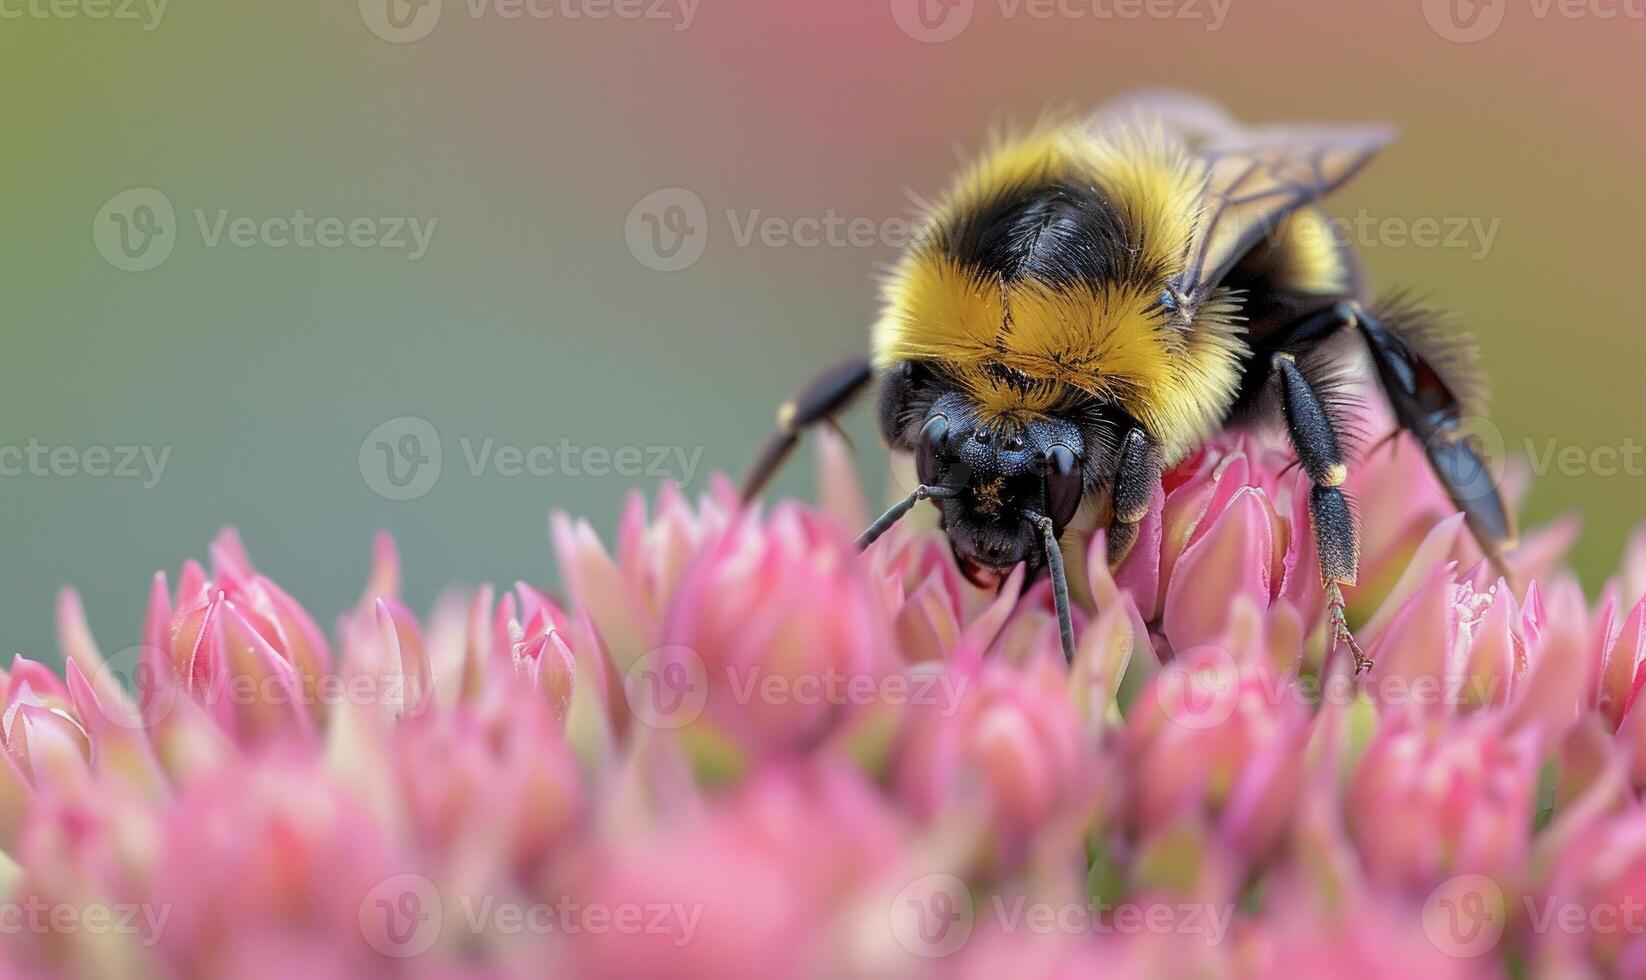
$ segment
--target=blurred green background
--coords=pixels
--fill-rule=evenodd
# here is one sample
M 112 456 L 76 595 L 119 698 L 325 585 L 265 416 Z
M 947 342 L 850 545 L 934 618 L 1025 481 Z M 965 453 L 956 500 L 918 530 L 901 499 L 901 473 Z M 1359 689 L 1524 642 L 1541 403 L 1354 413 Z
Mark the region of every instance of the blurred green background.
M 1615 473 L 1585 464 L 1539 474 L 1526 513 L 1532 522 L 1575 507 L 1587 516 L 1576 560 L 1591 587 L 1604 578 L 1641 506 L 1641 337 L 1635 311 L 1646 122 L 1637 105 L 1646 24 L 1625 5 L 1549 6 L 1539 0 L 1351 2 L 1224 0 L 951 0 L 770 3 L 766 0 L 438 0 L 238 4 L 145 0 L 0 0 L 1 275 L 0 444 L 16 474 L 0 477 L 5 561 L 0 567 L 0 647 L 52 659 L 52 594 L 68 582 L 81 588 L 105 650 L 135 644 L 149 575 L 199 555 L 219 525 L 238 525 L 257 563 L 326 621 L 350 603 L 364 579 L 372 530 L 391 529 L 406 557 L 408 598 L 421 607 L 448 581 L 553 580 L 544 516 L 555 506 L 586 515 L 609 537 L 625 489 L 688 475 L 678 456 L 657 468 L 650 446 L 701 455 L 690 490 L 715 469 L 740 469 L 782 397 L 817 364 L 860 349 L 877 303 L 871 275 L 894 255 L 897 227 L 814 242 L 804 218 L 881 221 L 907 216 L 910 190 L 934 191 L 995 123 L 1093 103 L 1136 85 L 1177 85 L 1215 94 L 1243 118 L 1396 122 L 1404 138 L 1333 203 L 1337 213 L 1374 221 L 1365 256 L 1380 285 L 1409 284 L 1458 309 L 1485 344 L 1506 443 L 1624 452 Z M 637 476 L 473 474 L 469 461 L 490 439 L 559 468 L 568 446 L 582 469 L 641 467 Z M 383 452 L 430 455 L 387 419 L 424 419 L 439 437 L 443 464 L 432 488 L 396 454 L 405 489 L 387 483 Z M 333 247 L 277 247 L 279 226 L 235 230 L 228 222 L 296 215 L 332 223 Z M 83 473 L 119 463 L 125 445 L 169 453 L 159 479 Z M 373 243 L 403 216 L 433 226 L 425 254 Z M 1421 241 L 1424 220 L 1473 227 L 1451 241 Z M 177 215 L 141 210 L 140 188 L 156 189 Z M 809 456 L 781 481 L 785 492 L 809 488 Z M 875 444 L 866 411 L 849 424 L 865 454 Z M 768 217 L 788 236 L 740 238 Z

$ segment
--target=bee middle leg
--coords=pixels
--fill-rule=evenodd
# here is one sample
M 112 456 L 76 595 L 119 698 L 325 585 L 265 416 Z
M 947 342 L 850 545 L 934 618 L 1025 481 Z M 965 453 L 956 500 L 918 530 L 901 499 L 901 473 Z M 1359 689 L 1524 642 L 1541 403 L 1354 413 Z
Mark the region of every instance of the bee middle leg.
M 1349 473 L 1338 429 L 1316 385 L 1305 374 L 1292 353 L 1282 352 L 1273 355 L 1271 365 L 1278 382 L 1289 436 L 1299 458 L 1299 462 L 1313 483 L 1309 502 L 1320 565 L 1335 640 L 1344 643 L 1352 652 L 1357 673 L 1369 670 L 1373 664 L 1356 642 L 1347 624 L 1343 588 L 1357 583 L 1360 539 L 1342 486 Z

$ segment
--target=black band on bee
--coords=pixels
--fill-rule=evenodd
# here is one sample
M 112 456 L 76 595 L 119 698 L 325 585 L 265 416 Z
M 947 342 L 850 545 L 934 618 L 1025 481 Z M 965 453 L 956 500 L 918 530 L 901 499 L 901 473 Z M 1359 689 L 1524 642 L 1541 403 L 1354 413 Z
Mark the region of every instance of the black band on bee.
M 955 216 L 951 224 L 937 228 L 942 252 L 983 278 L 1011 283 L 1026 278 L 1067 287 L 1084 284 L 1111 285 L 1131 255 L 1124 220 L 1113 204 L 1093 184 L 1054 179 L 1040 185 L 1008 185 L 978 207 Z

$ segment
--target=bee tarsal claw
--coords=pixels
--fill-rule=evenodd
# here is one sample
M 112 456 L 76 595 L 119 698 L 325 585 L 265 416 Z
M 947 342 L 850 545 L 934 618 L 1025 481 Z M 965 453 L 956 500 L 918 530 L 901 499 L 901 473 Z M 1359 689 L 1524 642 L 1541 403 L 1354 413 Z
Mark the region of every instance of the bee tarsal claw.
M 1359 675 L 1367 673 L 1374 667 L 1374 661 L 1365 653 L 1356 640 L 1347 622 L 1345 603 L 1340 586 L 1336 583 L 1327 583 L 1327 596 L 1334 641 L 1334 649 L 1338 645 L 1346 646 L 1352 654 L 1354 661 L 1354 674 Z

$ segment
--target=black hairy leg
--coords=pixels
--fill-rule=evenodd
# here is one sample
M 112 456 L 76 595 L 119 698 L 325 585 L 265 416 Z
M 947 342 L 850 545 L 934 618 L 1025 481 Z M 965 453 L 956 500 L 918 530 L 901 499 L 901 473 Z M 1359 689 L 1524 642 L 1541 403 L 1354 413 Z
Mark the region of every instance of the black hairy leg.
M 1422 445 L 1433 472 L 1465 519 L 1482 551 L 1505 578 L 1512 578 L 1504 556 L 1516 543 L 1515 523 L 1476 441 L 1464 430 L 1463 418 L 1481 411 L 1480 385 L 1475 374 L 1473 346 L 1439 314 L 1396 299 L 1382 305 L 1378 312 L 1357 311 L 1356 324 L 1370 351 L 1383 390 L 1401 428 L 1411 432 Z
M 1341 423 L 1335 419 L 1320 391 L 1324 381 L 1308 377 L 1292 353 L 1276 353 L 1271 362 L 1279 387 L 1288 432 L 1301 465 L 1312 481 L 1309 502 L 1321 573 L 1335 640 L 1347 646 L 1353 654 L 1357 674 L 1370 669 L 1372 664 L 1354 639 L 1347 622 L 1343 587 L 1355 585 L 1358 577 L 1359 537 L 1347 498 L 1342 489 L 1348 473 L 1341 437 Z
M 778 429 L 765 443 L 742 483 L 742 495 L 745 503 L 758 496 L 792 454 L 804 430 L 819 424 L 832 424 L 835 417 L 847 408 L 867 387 L 874 374 L 867 357 L 856 357 L 833 366 L 819 373 L 796 396 L 781 407 L 777 417 Z
M 1140 523 L 1146 515 L 1154 492 L 1160 481 L 1161 469 L 1158 448 L 1141 428 L 1134 428 L 1127 433 L 1122 443 L 1112 496 L 1111 516 L 1107 538 L 1107 561 L 1111 568 L 1119 565 L 1129 553 L 1138 536 Z

